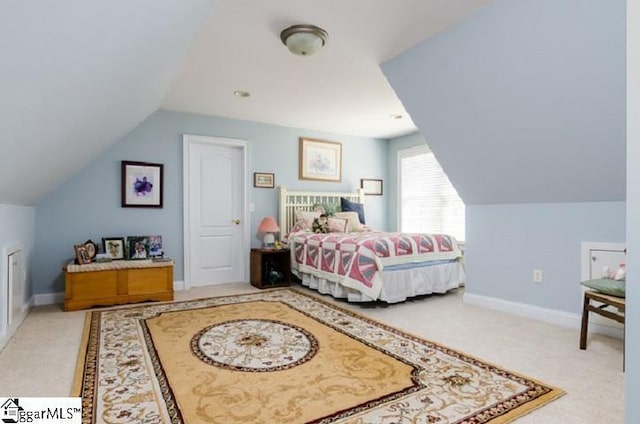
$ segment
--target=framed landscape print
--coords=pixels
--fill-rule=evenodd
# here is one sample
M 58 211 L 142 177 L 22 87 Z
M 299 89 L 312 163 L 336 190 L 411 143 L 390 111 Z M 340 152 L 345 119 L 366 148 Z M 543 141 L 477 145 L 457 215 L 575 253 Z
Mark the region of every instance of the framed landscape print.
M 273 173 L 269 173 L 255 172 L 254 175 L 254 187 L 261 188 L 274 188 L 275 182 L 275 177 Z
M 163 208 L 163 165 L 161 164 L 143 162 L 121 161 L 121 207 L 138 207 L 159 208 Z
M 342 144 L 337 142 L 328 141 L 306 138 L 299 138 L 299 180 L 313 180 L 337 182 L 341 182 L 342 154 Z

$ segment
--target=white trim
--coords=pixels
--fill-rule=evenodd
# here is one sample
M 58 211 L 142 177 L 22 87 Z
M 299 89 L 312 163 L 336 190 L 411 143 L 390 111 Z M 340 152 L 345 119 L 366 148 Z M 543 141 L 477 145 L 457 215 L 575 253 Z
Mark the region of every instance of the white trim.
M 189 182 L 189 164 L 190 160 L 189 147 L 192 143 L 197 143 L 242 148 L 244 172 L 244 180 L 242 198 L 243 203 L 242 207 L 243 211 L 243 250 L 248 252 L 250 248 L 250 213 L 248 209 L 249 201 L 250 162 L 250 143 L 244 140 L 187 134 L 183 134 L 183 275 L 184 280 L 182 288 L 186 290 L 191 288 L 190 239 L 190 224 L 189 219 L 190 213 Z M 248 259 L 244 259 L 244 280 L 248 282 L 249 270 L 249 263 Z
M 185 290 L 185 281 L 183 280 L 174 280 L 173 285 L 173 290 L 176 291 L 181 291 Z
M 22 251 L 23 249 L 21 244 L 17 242 L 7 244 L 3 247 L 0 268 L 2 275 L 0 275 L 0 311 L 2 311 L 0 315 L 0 337 L 6 334 L 12 333 L 11 328 L 9 327 L 18 327 L 21 323 L 19 317 L 9 326 L 8 319 L 12 309 L 12 304 L 13 294 L 11 288 L 11 283 L 8 279 L 9 271 L 8 261 L 10 256 L 15 253 Z M 26 275 L 23 275 L 23 285 L 22 289 L 24 293 L 26 282 Z M 26 272 L 25 267 L 23 262 L 22 272 Z M 21 310 L 24 311 L 26 305 L 22 305 Z
M 503 299 L 467 293 L 464 293 L 463 298 L 464 303 L 482 307 L 510 314 L 579 330 L 581 326 L 581 315 L 567 312 L 544 308 L 532 305 L 509 301 Z M 622 339 L 623 337 L 623 330 L 612 326 L 594 323 L 589 323 L 589 332 L 601 334 Z M 576 337 L 576 346 L 579 340 Z
M 65 297 L 65 292 L 56 292 L 54 293 L 46 293 L 33 295 L 32 298 L 35 306 L 49 305 L 54 304 L 63 304 Z

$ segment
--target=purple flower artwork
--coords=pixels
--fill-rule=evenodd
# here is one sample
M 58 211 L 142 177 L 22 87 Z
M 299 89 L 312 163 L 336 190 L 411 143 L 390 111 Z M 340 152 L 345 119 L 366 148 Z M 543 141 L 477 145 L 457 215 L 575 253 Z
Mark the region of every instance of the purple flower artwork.
M 122 161 L 122 207 L 162 207 L 163 177 L 163 164 L 140 162 Z
M 143 196 L 150 195 L 153 188 L 153 184 L 146 175 L 141 178 L 137 177 L 133 185 L 133 189 L 136 196 Z

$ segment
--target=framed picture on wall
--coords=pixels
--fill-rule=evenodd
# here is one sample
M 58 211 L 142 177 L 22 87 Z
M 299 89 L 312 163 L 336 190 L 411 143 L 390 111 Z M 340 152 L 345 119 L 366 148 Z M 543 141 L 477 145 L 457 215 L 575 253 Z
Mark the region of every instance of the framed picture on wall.
M 336 142 L 301 137 L 299 140 L 299 180 L 313 180 L 337 182 L 341 182 L 342 152 L 342 143 Z
M 273 173 L 269 173 L 255 172 L 254 175 L 254 187 L 261 188 L 274 188 L 275 184 L 275 176 Z
M 163 208 L 163 165 L 154 163 L 125 161 L 121 161 L 121 207 L 138 207 L 159 208 Z
M 361 179 L 361 187 L 366 195 L 383 195 L 383 179 Z

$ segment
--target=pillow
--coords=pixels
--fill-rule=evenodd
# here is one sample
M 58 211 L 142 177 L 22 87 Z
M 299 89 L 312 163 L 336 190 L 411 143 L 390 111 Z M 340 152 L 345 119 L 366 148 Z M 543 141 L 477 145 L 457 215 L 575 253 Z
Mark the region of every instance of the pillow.
M 620 297 L 624 298 L 626 290 L 625 282 L 623 279 L 622 281 L 611 279 L 605 279 L 597 279 L 589 280 L 581 282 L 582 285 L 589 288 L 597 291 L 601 293 L 613 296 Z
M 296 223 L 303 229 L 307 229 L 311 230 L 314 220 L 320 217 L 321 213 L 320 211 L 308 211 L 296 210 Z
M 334 214 L 334 213 L 339 211 L 339 205 L 336 203 L 319 203 L 313 205 L 313 210 L 316 211 L 321 211 L 321 213 L 324 213 L 329 216 Z
M 358 219 L 361 224 L 366 224 L 364 210 L 364 205 L 360 203 L 353 202 L 345 198 L 341 197 L 341 208 L 343 212 L 353 211 L 358 213 Z
M 360 223 L 357 212 L 349 211 L 351 212 L 336 212 L 333 217 L 336 218 L 340 218 L 348 220 L 347 232 L 359 232 L 364 231 L 364 226 Z
M 329 217 L 328 218 L 328 226 L 329 232 L 343 233 L 347 232 L 349 222 L 348 219 L 343 218 Z

